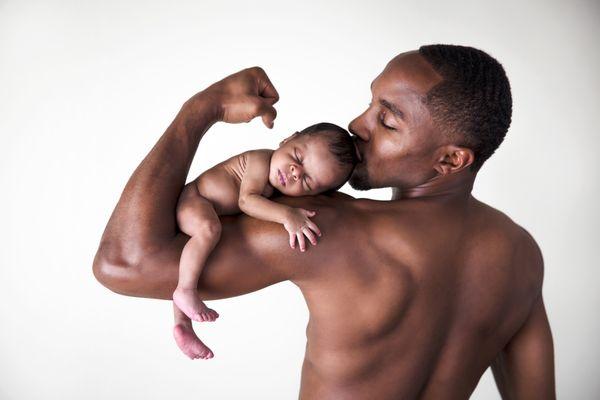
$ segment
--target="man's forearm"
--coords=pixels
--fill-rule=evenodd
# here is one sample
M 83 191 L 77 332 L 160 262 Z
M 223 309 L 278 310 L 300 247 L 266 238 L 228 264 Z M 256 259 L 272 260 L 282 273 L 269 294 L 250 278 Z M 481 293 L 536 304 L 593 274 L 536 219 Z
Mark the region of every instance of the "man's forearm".
M 102 237 L 93 265 L 94 274 L 100 282 L 115 292 L 141 297 L 170 298 L 177 282 L 178 263 L 185 243 L 189 238 L 177 230 L 176 215 L 176 206 L 200 140 L 216 120 L 231 123 L 247 122 L 260 115 L 266 125 L 272 128 L 276 113 L 273 104 L 277 102 L 279 96 L 262 68 L 254 67 L 237 72 L 210 86 L 187 101 L 168 128 L 131 176 L 113 212 Z M 239 276 L 238 271 L 232 271 L 225 265 L 212 274 L 213 278 L 206 281 L 205 287 L 210 287 L 211 291 L 205 290 L 207 296 L 226 296 L 257 288 L 284 278 L 279 275 L 267 273 L 263 277 L 250 274 L 246 282 L 231 282 L 232 276 Z M 234 262 L 233 257 L 224 262 Z
M 164 244 L 166 240 L 171 240 L 177 232 L 177 228 L 174 210 L 200 140 L 216 120 L 215 109 L 209 97 L 205 97 L 201 92 L 190 99 L 185 103 L 175 118 L 153 148 L 136 169 L 126 185 L 109 221 L 102 237 L 97 257 L 108 257 L 110 262 L 128 265 L 137 265 L 144 256 L 154 251 Z M 96 262 L 94 268 L 96 273 Z

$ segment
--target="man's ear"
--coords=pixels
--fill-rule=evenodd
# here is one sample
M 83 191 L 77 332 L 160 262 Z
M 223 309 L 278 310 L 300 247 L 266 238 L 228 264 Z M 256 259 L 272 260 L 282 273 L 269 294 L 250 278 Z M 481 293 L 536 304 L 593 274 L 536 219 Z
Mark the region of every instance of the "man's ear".
M 434 168 L 440 175 L 446 175 L 458 172 L 468 167 L 473 163 L 475 158 L 472 150 L 468 148 L 454 145 L 447 145 L 440 148 L 437 153 Z
M 299 135 L 299 132 L 297 130 L 296 132 L 286 138 L 282 141 L 281 141 L 279 145 L 280 147 L 286 143 L 291 139 Z

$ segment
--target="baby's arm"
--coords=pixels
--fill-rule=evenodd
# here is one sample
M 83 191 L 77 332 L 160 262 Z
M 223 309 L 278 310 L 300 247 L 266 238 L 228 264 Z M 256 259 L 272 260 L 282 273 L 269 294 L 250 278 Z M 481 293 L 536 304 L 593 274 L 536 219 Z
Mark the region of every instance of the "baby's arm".
M 241 181 L 238 203 L 240 210 L 250 216 L 260 219 L 279 223 L 284 225 L 290 236 L 290 247 L 295 248 L 296 238 L 299 243 L 301 251 L 305 250 L 305 244 L 304 235 L 308 238 L 312 244 L 316 245 L 316 235 L 321 236 L 319 229 L 309 217 L 315 216 L 315 212 L 299 208 L 295 208 L 272 201 L 262 195 L 268 182 L 270 159 L 271 153 L 260 151 L 251 151 L 246 154 L 246 169 Z

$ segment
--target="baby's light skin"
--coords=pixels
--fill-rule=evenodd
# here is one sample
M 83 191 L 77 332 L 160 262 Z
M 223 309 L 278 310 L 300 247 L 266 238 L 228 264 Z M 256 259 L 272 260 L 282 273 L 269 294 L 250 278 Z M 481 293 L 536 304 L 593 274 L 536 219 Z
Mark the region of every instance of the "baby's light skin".
M 277 150 L 266 149 L 249 151 L 233 157 L 209 169 L 184 187 L 177 208 L 177 221 L 180 229 L 191 237 L 183 249 L 180 261 L 178 286 L 173 294 L 175 323 L 173 334 L 180 349 L 191 359 L 214 357 L 212 351 L 193 333 L 191 321 L 214 321 L 218 316 L 217 312 L 207 307 L 198 296 L 197 285 L 207 258 L 219 240 L 221 227 L 218 216 L 243 212 L 256 218 L 282 224 L 288 233 L 290 248 L 296 249 L 296 241 L 301 252 L 306 250 L 306 238 L 313 245 L 317 245 L 317 237 L 322 235 L 319 228 L 310 218 L 315 215 L 315 211 L 287 206 L 267 199 L 277 190 L 287 196 L 304 196 L 315 195 L 336 187 L 349 175 L 351 166 L 341 166 L 329 150 L 329 141 L 323 136 L 329 133 L 309 134 L 295 133 L 281 142 Z

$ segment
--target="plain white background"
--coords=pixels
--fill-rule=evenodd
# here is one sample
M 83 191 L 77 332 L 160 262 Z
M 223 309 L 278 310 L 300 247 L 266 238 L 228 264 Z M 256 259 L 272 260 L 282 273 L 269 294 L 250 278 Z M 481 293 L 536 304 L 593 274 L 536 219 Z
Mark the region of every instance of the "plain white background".
M 262 65 L 281 94 L 275 130 L 269 132 L 257 121 L 242 125 L 216 125 L 203 140 L 191 170 L 192 177 L 217 162 L 244 149 L 274 146 L 289 133 L 318 121 L 330 121 L 344 126 L 370 103 L 369 84 L 395 54 L 431 43 L 467 44 L 486 50 L 502 62 L 512 83 L 514 103 L 513 123 L 504 143 L 479 174 L 474 191 L 477 198 L 503 211 L 533 234 L 544 252 L 546 267 L 544 294 L 555 341 L 558 395 L 568 399 L 595 399 L 599 390 L 598 292 L 598 141 L 600 5 L 592 1 L 508 1 L 231 2 L 174 2 L 0 1 L 0 222 L 0 399 L 170 399 L 179 396 L 213 399 L 297 399 L 308 314 L 300 291 L 288 281 L 249 295 L 209 303 L 222 315 L 216 323 L 196 326 L 217 357 L 209 361 L 190 361 L 179 352 L 171 337 L 171 303 L 115 295 L 94 280 L 90 266 L 106 222 L 130 174 L 166 128 L 185 100 L 211 83 L 246 66 Z M 486 372 L 472 398 L 499 399 L 491 375 Z M 388 199 L 389 189 L 359 193 L 346 186 L 343 191 L 358 196 Z

